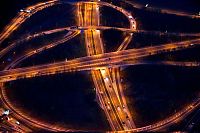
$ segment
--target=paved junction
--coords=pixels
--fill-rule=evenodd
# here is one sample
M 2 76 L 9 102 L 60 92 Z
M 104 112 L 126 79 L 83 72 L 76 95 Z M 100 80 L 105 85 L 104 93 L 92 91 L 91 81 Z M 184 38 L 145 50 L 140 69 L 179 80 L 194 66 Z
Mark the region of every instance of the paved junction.
M 73 3 L 77 9 L 77 15 L 78 25 L 49 30 L 36 33 L 15 41 L 0 51 L 0 57 L 2 57 L 11 50 L 18 46 L 21 42 L 25 42 L 37 37 L 64 31 L 68 31 L 65 37 L 57 41 L 48 44 L 37 49 L 35 49 L 19 57 L 6 66 L 4 70 L 0 71 L 1 93 L 1 98 L 5 108 L 2 108 L 2 115 L 8 109 L 14 113 L 8 115 L 14 119 L 7 123 L 12 127 L 11 130 L 22 132 L 28 132 L 32 131 L 32 127 L 39 128 L 51 131 L 80 131 L 77 129 L 68 129 L 33 120 L 14 108 L 10 102 L 7 99 L 4 88 L 4 83 L 10 81 L 39 76 L 78 71 L 90 71 L 96 90 L 97 98 L 98 96 L 99 105 L 104 111 L 111 128 L 114 131 L 122 132 L 127 131 L 139 132 L 146 131 L 155 131 L 167 127 L 175 122 L 181 120 L 199 106 L 200 102 L 200 99 L 198 99 L 185 108 L 169 117 L 154 124 L 138 128 L 135 124 L 128 107 L 125 98 L 122 85 L 120 81 L 120 67 L 133 65 L 146 64 L 171 65 L 193 67 L 199 67 L 200 63 L 196 62 L 185 62 L 167 61 L 159 62 L 143 61 L 143 58 L 154 55 L 191 48 L 192 48 L 200 44 L 200 33 L 169 33 L 157 31 L 153 31 L 137 30 L 137 23 L 133 15 L 122 8 L 109 3 L 97 0 L 92 2 L 81 2 Z M 53 48 L 64 43 L 80 34 L 83 30 L 84 34 L 84 39 L 87 56 L 70 60 L 50 64 L 36 65 L 31 67 L 15 68 L 19 63 L 32 56 Z M 189 39 L 185 41 L 175 42 L 135 49 L 126 49 L 133 38 L 134 40 L 133 33 L 164 35 L 195 37 L 195 39 Z M 20 12 L 3 31 L 0 35 L 0 44 L 16 30 L 30 17 L 37 12 L 46 8 L 59 4 L 66 4 L 57 0 L 41 3 L 26 8 L 20 11 Z M 100 12 L 99 10 L 100 6 L 108 6 L 120 12 L 125 15 L 129 22 L 129 28 L 104 26 L 100 25 Z M 104 45 L 101 36 L 103 30 L 117 30 L 128 33 L 119 47 L 116 52 L 105 53 Z M 199 17 L 195 15 L 189 15 L 185 13 L 179 13 L 175 11 L 163 10 L 159 13 L 166 13 L 189 17 L 193 19 L 198 19 Z M 18 123 L 17 119 L 23 122 L 20 126 L 12 125 Z M 130 4 L 137 8 L 142 8 L 141 6 L 133 3 Z M 6 113 L 4 116 L 8 117 Z

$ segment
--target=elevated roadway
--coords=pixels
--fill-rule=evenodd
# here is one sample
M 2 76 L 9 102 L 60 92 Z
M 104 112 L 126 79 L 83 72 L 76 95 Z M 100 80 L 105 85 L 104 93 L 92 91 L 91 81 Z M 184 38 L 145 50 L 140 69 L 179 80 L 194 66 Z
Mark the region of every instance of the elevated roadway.
M 59 32 L 68 31 L 77 32 L 84 31 L 89 29 L 95 31 L 93 30 L 97 30 L 97 32 L 104 30 L 109 30 L 114 29 L 112 30 L 117 30 L 129 33 L 125 38 L 124 40 L 118 49 L 118 50 L 126 48 L 132 39 L 133 33 L 145 34 L 160 35 L 160 36 L 163 35 L 177 36 L 186 37 L 200 37 L 200 33 L 182 33 L 172 32 L 168 32 L 152 31 L 140 30 L 125 28 L 112 27 L 104 26 L 69 26 L 71 27 L 66 27 L 60 28 L 44 31 L 30 35 L 24 37 L 15 41 L 10 44 L 5 48 L 0 51 L 0 58 L 1 58 L 7 53 L 11 50 L 18 46 L 21 43 L 29 41 L 32 39 L 43 36 Z
M 58 4 L 58 0 L 51 0 L 53 1 L 44 2 L 36 4 L 37 5 L 30 6 L 26 8 L 22 11 L 20 11 L 16 17 L 7 25 L 1 33 L 0 36 L 0 44 L 14 32 L 12 31 L 14 31 L 23 23 L 31 16 L 39 11 L 40 11 L 48 7 Z
M 157 46 L 153 46 L 137 49 L 132 49 L 115 52 L 107 53 L 85 57 L 79 58 L 72 60 L 66 61 L 50 64 L 41 65 L 30 67 L 20 68 L 2 71 L 0 73 L 0 82 L 5 82 L 23 78 L 45 75 L 60 73 L 73 71 L 86 70 L 98 69 L 99 68 L 101 69 L 105 67 L 109 67 L 107 68 L 113 67 L 137 64 L 138 60 L 145 57 L 162 53 L 180 50 L 190 48 L 200 44 L 200 39 L 193 39 L 193 40 L 177 42 L 161 45 Z
M 7 69 L 0 72 L 0 82 L 2 82 L 1 87 L 3 87 L 3 83 L 6 82 L 24 78 L 28 78 L 45 75 L 50 75 L 60 73 L 75 71 L 83 71 L 87 70 L 91 71 L 93 79 L 101 106 L 104 110 L 113 131 L 129 131 L 133 132 L 150 131 L 154 131 L 167 126 L 183 118 L 194 109 L 199 106 L 200 100 L 196 101 L 179 112 L 163 121 L 147 126 L 139 128 L 135 128 L 135 126 L 127 106 L 125 96 L 124 98 L 123 89 L 120 80 L 120 66 L 143 64 L 162 64 L 180 66 L 199 66 L 199 63 L 195 62 L 152 62 L 144 62 L 141 60 L 145 57 L 167 52 L 190 48 L 200 44 L 200 39 L 171 43 L 157 46 L 148 47 L 137 49 L 133 49 L 125 50 L 132 39 L 132 33 L 154 34 L 163 35 L 162 32 L 136 30 L 136 22 L 130 13 L 120 7 L 104 2 L 91 2 L 84 1 L 76 3 L 78 10 L 78 26 L 73 26 L 46 31 L 24 38 L 23 41 L 27 41 L 35 37 L 47 34 L 50 34 L 66 30 L 70 31 L 66 38 L 65 38 L 32 51 L 18 58 L 5 68 Z M 88 56 L 67 61 L 59 62 L 51 64 L 47 64 L 30 67 L 12 69 L 18 64 L 27 58 L 41 52 L 54 47 L 65 42 L 79 34 L 80 30 L 84 30 L 86 47 Z M 24 9 L 19 14 L 4 30 L 0 35 L 0 44 L 8 37 L 27 19 L 36 12 L 59 3 L 61 1 L 54 0 L 42 3 Z M 130 28 L 124 28 L 99 26 L 99 6 L 108 6 L 117 10 L 126 16 L 130 23 Z M 108 29 L 118 30 L 129 33 L 128 34 L 116 52 L 104 53 L 104 49 L 101 37 L 101 30 L 106 30 Z M 73 130 L 46 124 L 36 121 L 30 121 L 32 120 L 17 111 L 13 112 L 17 114 L 17 118 L 27 121 L 34 125 L 36 127 L 52 131 L 76 131 Z M 11 49 L 12 49 L 23 40 L 18 40 L 7 47 L 0 52 L 1 57 Z M 199 37 L 199 33 L 184 33 L 186 34 L 178 33 L 164 33 L 165 34 L 185 36 L 192 36 Z M 175 13 L 176 15 L 197 18 L 193 16 L 182 13 Z M 3 91 L 1 91 L 1 95 L 4 102 L 8 101 Z M 15 110 L 9 102 L 7 107 L 13 110 Z M 164 9 L 163 11 L 160 13 L 164 13 Z M 151 11 L 150 8 L 147 9 Z
M 95 85 L 96 91 L 97 96 L 100 102 L 100 105 L 104 111 L 106 115 L 111 127 L 113 131 L 116 131 L 130 129 L 134 128 L 134 125 L 132 121 L 130 121 L 131 119 L 127 122 L 127 114 L 122 110 L 118 110 L 120 109 L 122 105 L 121 101 L 119 101 L 118 96 L 118 92 L 115 91 L 115 86 L 113 85 L 113 81 L 111 81 L 110 73 L 107 67 L 106 69 L 91 70 L 93 81 Z M 96 55 L 105 53 L 104 52 L 104 46 L 101 39 L 100 32 L 99 30 L 93 29 L 92 25 L 99 25 L 99 6 L 93 3 L 85 3 L 78 5 L 78 11 L 80 15 L 78 20 L 82 20 L 83 21 L 79 21 L 79 25 L 87 26 L 90 28 L 84 31 L 85 35 L 85 42 L 88 56 Z

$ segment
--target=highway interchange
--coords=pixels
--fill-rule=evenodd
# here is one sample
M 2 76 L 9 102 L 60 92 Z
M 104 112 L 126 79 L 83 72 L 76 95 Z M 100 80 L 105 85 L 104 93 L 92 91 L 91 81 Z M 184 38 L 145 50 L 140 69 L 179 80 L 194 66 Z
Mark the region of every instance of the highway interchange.
M 45 75 L 49 75 L 75 71 L 89 71 L 91 72 L 97 95 L 100 107 L 104 110 L 106 116 L 112 130 L 121 132 L 128 131 L 138 132 L 145 131 L 155 131 L 166 127 L 182 119 L 199 106 L 200 102 L 198 99 L 180 111 L 165 119 L 154 124 L 139 128 L 137 128 L 128 108 L 120 80 L 120 67 L 125 66 L 143 64 L 151 64 L 155 62 L 145 62 L 141 60 L 144 58 L 153 55 L 185 49 L 192 48 L 200 44 L 200 33 L 165 33 L 157 31 L 153 31 L 137 30 L 137 23 L 132 14 L 122 8 L 109 3 L 97 0 L 99 1 L 87 2 L 86 1 L 74 3 L 77 9 L 77 14 L 78 26 L 65 27 L 37 33 L 18 40 L 9 45 L 0 51 L 0 57 L 2 57 L 12 49 L 21 44 L 21 42 L 25 42 L 39 36 L 43 36 L 54 33 L 64 31 L 68 31 L 65 37 L 59 40 L 33 50 L 19 57 L 6 66 L 4 70 L 0 71 L 1 93 L 1 98 L 6 109 L 12 110 L 11 118 L 12 116 L 15 124 L 18 120 L 23 123 L 19 126 L 13 126 L 13 121 L 8 122 L 15 131 L 22 132 L 31 132 L 32 127 L 39 128 L 51 131 L 80 131 L 76 129 L 67 129 L 63 127 L 59 127 L 46 123 L 42 123 L 31 118 L 13 107 L 6 96 L 3 83 L 19 79 L 28 78 Z M 14 68 L 19 64 L 26 59 L 32 56 L 62 44 L 77 36 L 82 31 L 84 31 L 86 52 L 87 52 L 87 56 L 70 60 L 48 64 L 32 66 L 33 67 Z M 188 36 L 195 37 L 197 38 L 184 41 L 170 43 L 136 49 L 126 49 L 128 45 L 133 38 L 133 33 L 160 34 L 158 35 L 169 34 L 177 36 Z M 22 10 L 3 31 L 0 35 L 0 44 L 14 32 L 24 22 L 35 13 L 51 6 L 65 3 L 55 0 L 47 2 L 40 3 Z M 100 6 L 108 6 L 120 12 L 128 18 L 130 27 L 128 28 L 100 26 L 100 15 L 99 10 Z M 104 46 L 101 36 L 101 31 L 109 29 L 119 30 L 128 33 L 119 47 L 116 52 L 105 53 Z M 199 66 L 199 62 L 159 62 L 158 64 L 174 65 L 179 66 Z M 199 17 L 195 15 L 189 15 L 185 13 L 179 13 L 165 10 L 160 13 L 169 13 L 181 16 L 191 17 L 193 19 L 198 19 Z M 141 5 L 133 4 L 135 8 L 141 8 Z

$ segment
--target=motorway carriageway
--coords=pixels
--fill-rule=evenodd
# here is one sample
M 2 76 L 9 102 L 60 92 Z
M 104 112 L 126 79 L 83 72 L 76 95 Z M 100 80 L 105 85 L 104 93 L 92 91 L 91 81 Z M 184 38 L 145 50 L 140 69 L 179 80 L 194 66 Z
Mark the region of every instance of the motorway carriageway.
M 14 80 L 22 78 L 32 77 L 36 76 L 53 74 L 67 72 L 71 71 L 86 70 L 90 70 L 100 68 L 109 67 L 115 67 L 119 66 L 130 65 L 130 61 L 133 65 L 137 63 L 139 59 L 152 55 L 154 55 L 166 52 L 175 51 L 188 48 L 193 47 L 200 44 L 200 39 L 194 39 L 189 41 L 176 42 L 168 44 L 166 44 L 158 46 L 153 46 L 144 48 L 136 49 L 132 49 L 115 52 L 107 53 L 96 55 L 91 55 L 93 56 L 79 58 L 72 60 L 66 61 L 50 64 L 41 65 L 30 67 L 20 68 L 9 70 L 1 71 L 0 74 L 0 82 L 5 82 Z

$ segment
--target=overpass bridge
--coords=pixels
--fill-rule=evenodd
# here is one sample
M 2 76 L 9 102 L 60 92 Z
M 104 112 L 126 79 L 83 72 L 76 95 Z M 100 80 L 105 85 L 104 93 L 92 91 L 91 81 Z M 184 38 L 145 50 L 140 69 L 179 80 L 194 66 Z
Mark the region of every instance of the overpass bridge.
M 45 75 L 50 75 L 60 73 L 75 71 L 90 70 L 102 68 L 107 67 L 111 68 L 113 67 L 131 65 L 141 64 L 140 58 L 141 59 L 145 57 L 162 53 L 180 50 L 182 49 L 186 49 L 200 44 L 200 39 L 194 39 L 192 40 L 166 44 L 164 45 L 155 46 L 147 47 L 139 49 L 132 49 L 115 52 L 107 53 L 96 55 L 79 58 L 72 60 L 66 61 L 50 64 L 41 65 L 30 67 L 20 68 L 2 71 L 0 73 L 0 82 L 6 82 L 19 79 Z

